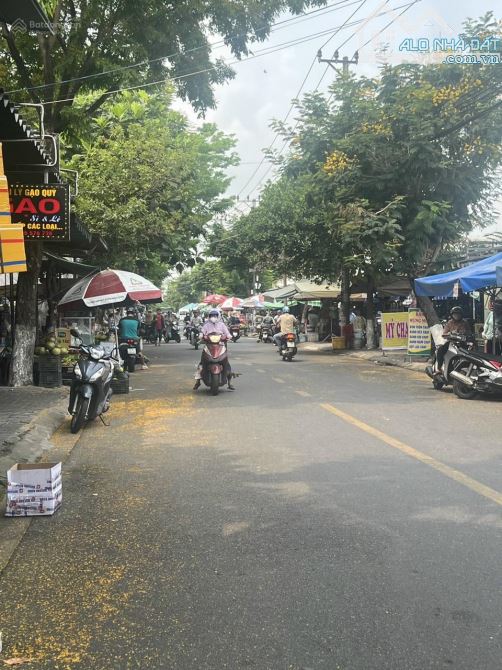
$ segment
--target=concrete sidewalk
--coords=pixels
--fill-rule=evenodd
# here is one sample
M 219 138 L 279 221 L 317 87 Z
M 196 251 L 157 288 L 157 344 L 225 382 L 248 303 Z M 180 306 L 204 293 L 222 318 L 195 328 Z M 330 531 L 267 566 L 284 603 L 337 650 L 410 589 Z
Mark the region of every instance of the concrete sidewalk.
M 68 399 L 68 390 L 65 386 L 55 389 L 28 386 L 18 388 L 0 387 L 0 500 L 3 496 L 6 472 L 15 462 L 33 462 L 46 450 L 51 448 L 50 439 L 52 434 L 65 418 Z
M 310 351 L 322 354 L 357 358 L 373 362 L 379 365 L 384 365 L 404 368 L 422 372 L 426 365 L 426 359 L 424 356 L 420 361 L 410 360 L 411 356 L 401 353 L 396 353 L 390 354 L 379 349 L 373 350 L 333 350 L 331 343 L 326 343 L 306 342 L 299 345 L 299 351 Z

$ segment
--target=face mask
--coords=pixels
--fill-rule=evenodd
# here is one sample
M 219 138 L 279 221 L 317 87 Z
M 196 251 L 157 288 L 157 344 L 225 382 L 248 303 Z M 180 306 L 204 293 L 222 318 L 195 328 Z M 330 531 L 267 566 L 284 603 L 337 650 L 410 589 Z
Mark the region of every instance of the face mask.
M 216 323 L 218 320 L 218 318 L 216 317 L 210 317 L 210 321 L 213 323 Z

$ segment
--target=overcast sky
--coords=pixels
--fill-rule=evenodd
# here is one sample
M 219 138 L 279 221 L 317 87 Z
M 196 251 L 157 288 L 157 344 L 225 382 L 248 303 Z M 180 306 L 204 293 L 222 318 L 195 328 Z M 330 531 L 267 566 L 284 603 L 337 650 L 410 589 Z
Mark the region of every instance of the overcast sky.
M 406 37 L 456 37 L 461 29 L 462 23 L 467 17 L 478 17 L 492 9 L 496 12 L 495 0 L 420 0 L 399 17 L 410 0 L 348 0 L 342 4 L 339 0 L 329 0 L 327 9 L 278 25 L 266 42 L 251 45 L 252 53 L 293 40 L 315 36 L 311 40 L 235 65 L 236 76 L 232 81 L 216 89 L 218 107 L 207 115 L 207 120 L 215 122 L 224 132 L 236 135 L 238 143 L 236 147 L 243 163 L 232 171 L 233 181 L 229 193 L 254 198 L 272 172 L 266 174 L 269 164 L 265 162 L 250 182 L 246 184 L 263 157 L 262 149 L 273 141 L 274 133 L 269 126 L 271 120 L 284 118 L 318 50 L 352 14 L 356 12 L 349 23 L 363 19 L 369 20 L 341 29 L 323 49 L 323 56 L 328 57 L 349 38 L 348 42 L 340 49 L 340 56 L 352 57 L 359 48 L 359 63 L 354 72 L 374 77 L 382 60 L 381 48 L 385 45 L 387 62 L 396 63 L 426 57 L 399 51 L 399 45 Z M 326 66 L 316 62 L 302 92 L 313 91 L 324 74 Z M 319 87 L 324 91 L 335 74 L 330 69 Z M 224 49 L 217 49 L 214 54 L 220 57 L 230 56 Z M 502 217 L 498 217 L 497 229 L 502 230 Z M 278 20 L 283 21 L 292 18 L 286 14 Z M 391 20 L 392 25 L 377 35 Z M 279 139 L 274 146 L 278 149 L 282 144 Z M 244 212 L 247 206 L 243 204 L 239 206 Z M 385 11 L 383 16 L 374 16 Z M 184 112 L 189 110 L 183 105 Z M 361 48 L 369 40 L 369 44 Z

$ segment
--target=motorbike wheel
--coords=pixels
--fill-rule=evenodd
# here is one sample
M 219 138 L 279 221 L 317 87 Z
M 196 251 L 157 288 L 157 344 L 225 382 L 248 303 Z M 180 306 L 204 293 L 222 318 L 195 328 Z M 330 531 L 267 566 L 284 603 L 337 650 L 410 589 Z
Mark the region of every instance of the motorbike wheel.
M 432 380 L 433 388 L 436 390 L 441 390 L 444 386 L 444 382 L 440 379 L 435 378 L 435 379 Z
M 135 372 L 135 358 L 132 356 L 128 355 L 127 358 L 127 369 L 129 373 L 131 373 Z
M 218 395 L 219 391 L 220 381 L 219 374 L 212 374 L 211 377 L 211 383 L 210 390 L 212 395 L 214 396 Z
M 194 344 L 195 351 L 196 350 L 198 350 L 199 344 L 198 340 L 196 340 Z
M 477 390 L 467 385 L 456 379 L 453 379 L 453 390 L 456 396 L 461 399 L 469 400 L 474 398 L 477 394 Z M 469 365 L 463 365 L 455 369 L 465 374 L 465 373 Z
M 84 398 L 80 396 L 78 400 L 75 414 L 72 417 L 70 427 L 71 433 L 74 434 L 78 433 L 83 426 L 85 421 L 85 417 L 89 407 L 90 402 L 90 398 Z

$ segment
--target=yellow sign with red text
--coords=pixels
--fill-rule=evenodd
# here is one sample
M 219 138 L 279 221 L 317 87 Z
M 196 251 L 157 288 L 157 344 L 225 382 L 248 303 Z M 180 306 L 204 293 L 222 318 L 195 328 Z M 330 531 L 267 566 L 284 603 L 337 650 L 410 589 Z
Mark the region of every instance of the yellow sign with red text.
M 13 273 L 24 272 L 27 270 L 24 240 L 23 224 L 12 224 L 11 219 L 8 182 L 4 172 L 2 146 L 0 142 L 0 273 Z
M 381 329 L 382 335 L 382 350 L 389 350 L 408 349 L 408 312 L 393 312 L 389 313 L 382 313 Z

